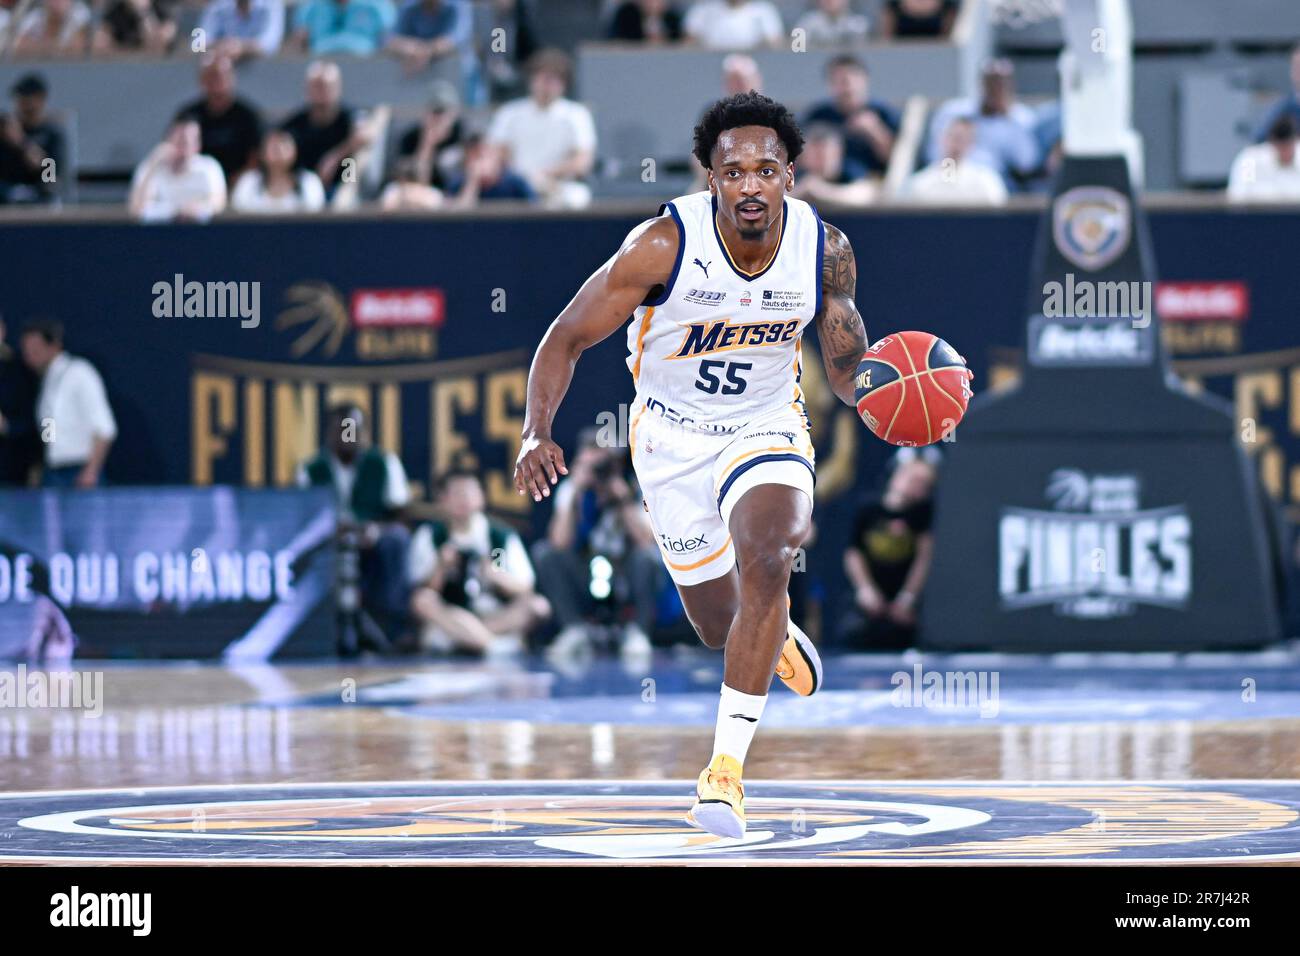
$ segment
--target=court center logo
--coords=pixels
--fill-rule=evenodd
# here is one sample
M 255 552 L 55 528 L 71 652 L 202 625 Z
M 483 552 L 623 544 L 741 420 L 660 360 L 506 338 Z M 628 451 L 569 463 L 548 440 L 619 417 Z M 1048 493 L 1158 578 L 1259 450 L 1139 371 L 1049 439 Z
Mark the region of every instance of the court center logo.
M 879 862 L 1105 862 L 1300 859 L 1299 781 L 1106 783 L 929 782 L 909 783 L 860 781 L 750 782 L 749 829 L 742 840 L 722 839 L 691 828 L 682 819 L 691 802 L 690 781 L 588 781 L 422 782 L 244 786 L 10 794 L 0 797 L 0 860 L 102 861 L 523 863 L 715 860 L 828 863 Z
M 1117 260 L 1128 247 L 1131 234 L 1131 210 L 1129 200 L 1117 190 L 1101 186 L 1082 186 L 1064 192 L 1053 202 L 1053 233 L 1056 246 L 1063 256 L 1078 267 L 1091 271 L 1100 270 Z
M 1060 468 L 1050 474 L 1046 491 L 1052 510 L 1004 507 L 999 518 L 998 583 L 1002 607 L 1010 611 L 1051 604 L 1058 615 L 1077 618 L 1106 619 L 1133 613 L 1139 604 L 1182 609 L 1192 596 L 1192 525 L 1185 504 L 1143 509 L 1139 505 L 1141 484 L 1136 474 L 1088 474 L 1078 468 Z

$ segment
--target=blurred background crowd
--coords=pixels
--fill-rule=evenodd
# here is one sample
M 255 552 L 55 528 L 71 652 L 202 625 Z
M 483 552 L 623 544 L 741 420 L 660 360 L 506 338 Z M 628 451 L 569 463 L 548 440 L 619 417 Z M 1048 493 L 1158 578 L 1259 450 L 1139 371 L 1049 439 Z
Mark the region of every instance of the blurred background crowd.
M 565 3 L 524 0 L 208 0 L 0 0 L 0 57 L 11 103 L 0 119 L 0 203 L 124 205 L 140 219 L 203 221 L 223 212 L 292 214 L 370 206 L 385 210 L 463 209 L 502 200 L 575 209 L 656 181 L 667 196 L 702 183 L 681 130 L 675 143 L 641 141 L 662 131 L 653 115 L 635 131 L 610 109 L 635 114 L 680 63 L 694 81 L 699 62 L 671 58 L 680 50 L 717 51 L 708 86 L 696 89 L 695 114 L 716 95 L 750 89 L 765 91 L 796 106 L 810 146 L 799 162 L 799 195 L 843 207 L 890 201 L 997 205 L 1018 193 L 1043 191 L 1060 157 L 1061 114 L 1054 94 L 1018 92 L 1018 63 L 1040 74 L 1042 50 L 994 50 L 970 66 L 973 95 L 917 98 L 891 69 L 886 92 L 873 83 L 873 56 L 901 45 L 974 44 L 964 33 L 1023 4 L 948 0 L 599 0 Z M 1182 157 L 1169 188 L 1225 189 L 1233 200 L 1300 200 L 1295 150 L 1300 102 L 1300 49 L 1290 55 L 1290 88 L 1279 84 L 1275 65 L 1291 41 L 1281 34 L 1270 44 L 1236 44 L 1218 58 L 1236 71 L 1258 66 L 1267 80 L 1232 78 L 1227 91 L 1178 88 L 1179 99 L 1250 93 L 1249 117 L 1226 116 L 1233 142 L 1206 146 L 1215 156 Z M 124 96 L 142 90 L 140 101 L 122 104 L 78 67 L 110 59 L 132 64 Z M 790 53 L 807 56 L 801 89 L 765 82 L 763 57 Z M 1139 64 L 1186 57 L 1188 41 L 1174 38 L 1167 47 L 1138 48 Z M 601 93 L 612 68 L 628 86 L 613 107 Z M 111 105 L 132 118 L 105 126 L 100 114 Z M 1216 133 L 1198 127 L 1178 131 L 1197 142 Z M 592 51 L 622 53 L 610 67 Z M 193 84 L 183 101 L 177 83 Z M 349 75 L 367 92 L 350 90 Z

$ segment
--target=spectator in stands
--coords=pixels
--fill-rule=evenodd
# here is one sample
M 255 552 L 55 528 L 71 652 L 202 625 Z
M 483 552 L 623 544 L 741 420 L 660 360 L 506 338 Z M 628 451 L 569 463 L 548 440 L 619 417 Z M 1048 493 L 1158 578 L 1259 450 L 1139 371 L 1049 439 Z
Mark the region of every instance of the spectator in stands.
M 172 43 L 176 30 L 176 24 L 170 17 L 171 10 L 159 0 L 110 0 L 96 28 L 92 43 L 93 52 L 100 55 L 116 53 L 142 53 L 159 56 L 164 55 Z
M 296 143 L 298 168 L 314 171 L 330 196 L 342 178 L 345 159 L 354 158 L 357 152 L 368 143 L 368 136 L 357 121 L 353 109 L 342 102 L 342 78 L 339 66 L 331 61 L 313 61 L 308 67 L 306 75 L 306 106 L 285 121 L 282 128 L 291 134 Z
M 41 458 L 41 444 L 37 430 L 35 408 L 39 382 L 34 373 L 5 342 L 6 326 L 0 316 L 0 486 L 27 486 L 31 470 Z
M 794 196 L 815 203 L 826 203 L 843 206 L 866 206 L 876 199 L 877 185 L 868 178 L 866 169 L 845 155 L 845 141 L 840 128 L 826 123 L 818 123 L 804 129 L 805 146 L 797 161 L 794 190 Z
M 285 9 L 283 0 L 211 0 L 203 14 L 199 26 L 204 32 L 207 45 L 212 52 L 229 57 L 234 62 L 261 56 L 272 56 L 279 52 L 285 29 Z
M 729 96 L 750 91 L 763 92 L 763 78 L 757 62 L 748 54 L 732 53 L 723 58 L 722 72 L 724 95 Z
M 441 207 L 445 202 L 442 191 L 430 185 L 421 178 L 418 162 L 414 157 L 407 156 L 399 159 L 395 167 L 393 180 L 386 185 L 379 199 L 380 208 L 383 212 L 414 210 L 427 210 Z
M 227 200 L 226 180 L 221 167 L 213 157 L 200 154 L 200 132 L 198 122 L 191 118 L 181 117 L 174 120 L 164 141 L 154 148 L 134 171 L 128 202 L 131 215 L 145 222 L 179 221 L 184 222 L 205 222 L 225 208 Z
M 344 403 L 328 409 L 322 446 L 318 454 L 298 467 L 297 486 L 330 488 L 336 498 L 340 543 L 348 547 L 354 541 L 359 551 L 361 606 L 390 640 L 398 636 L 407 619 L 406 561 L 410 535 L 401 519 L 410 499 L 409 483 L 401 462 L 396 455 L 372 446 L 368 417 L 357 405 Z
M 550 604 L 535 591 L 535 573 L 522 540 L 514 530 L 491 519 L 485 512 L 485 495 L 477 472 L 453 471 L 439 478 L 437 496 L 439 519 L 419 525 L 412 537 L 408 567 L 412 614 L 420 628 L 423 648 L 440 651 L 460 650 L 486 655 L 522 650 L 524 637 L 536 624 L 550 617 Z
M 31 73 L 20 78 L 10 90 L 14 105 L 13 112 L 7 115 L 0 114 L 0 203 L 38 203 L 54 201 L 57 197 L 56 184 L 64 159 L 64 133 L 61 127 L 49 119 L 46 112 L 48 89 L 42 75 Z
M 591 202 L 591 190 L 582 180 L 591 172 L 595 159 L 596 137 L 593 119 L 587 107 L 563 96 L 571 79 L 572 61 L 560 50 L 542 50 L 529 63 L 529 96 L 506 103 L 495 113 L 488 134 L 488 142 L 506 149 L 505 161 L 524 177 L 546 205 L 555 208 L 582 208 Z
M 853 11 L 848 0 L 815 0 L 813 7 L 796 22 L 796 29 L 803 29 L 808 49 L 817 48 L 855 46 L 866 44 L 870 23 L 867 17 Z
M 684 29 L 689 40 L 709 49 L 734 50 L 782 47 L 787 41 L 779 11 L 769 0 L 699 0 L 686 14 Z
M 958 0 L 887 0 L 881 13 L 881 36 L 888 39 L 911 38 L 946 38 L 950 33 L 959 8 Z
M 313 170 L 296 168 L 297 148 L 292 136 L 283 130 L 271 130 L 267 135 L 262 148 L 259 167 L 245 172 L 238 180 L 231 197 L 232 210 L 245 213 L 284 213 L 317 212 L 325 207 L 325 192 L 319 178 Z
M 528 181 L 508 166 L 504 148 L 489 142 L 480 134 L 470 134 L 465 144 L 464 172 L 449 180 L 447 192 L 453 205 L 470 208 L 482 201 L 503 200 L 534 201 L 538 196 Z
M 932 493 L 936 472 L 934 464 L 920 456 L 897 461 L 883 495 L 864 504 L 856 515 L 849 545 L 843 554 L 844 570 L 853 589 L 855 608 L 841 624 L 840 640 L 859 646 L 884 649 L 901 649 L 913 644 L 918 608 L 933 556 L 932 515 Z
M 1292 88 L 1290 92 L 1275 102 L 1266 113 L 1256 128 L 1254 138 L 1255 143 L 1263 143 L 1267 140 L 1277 121 L 1284 115 L 1290 115 L 1300 126 L 1300 43 L 1292 49 L 1290 60 L 1290 77 Z
M 943 133 L 953 119 L 960 116 L 971 119 L 975 127 L 975 142 L 969 157 L 972 161 L 993 169 L 1001 175 L 1008 189 L 1014 191 L 1019 188 L 1019 180 L 1036 173 L 1041 165 L 1039 146 L 1035 134 L 1038 118 L 1031 108 L 1015 100 L 1014 69 L 1009 60 L 999 59 L 986 63 L 982 72 L 980 99 L 976 102 L 968 98 L 951 100 L 938 109 L 930 122 L 926 162 L 933 163 L 941 159 L 944 147 Z
M 609 30 L 609 38 L 613 40 L 642 43 L 653 45 L 681 42 L 684 35 L 682 13 L 668 0 L 625 0 L 615 11 Z
M 1297 162 L 1297 120 L 1289 112 L 1280 114 L 1270 130 L 1267 142 L 1246 147 L 1238 154 L 1231 167 L 1227 192 L 1228 199 L 1233 202 L 1300 202 L 1300 166 Z
M 436 60 L 470 51 L 473 27 L 473 10 L 464 0 L 409 0 L 398 15 L 395 29 L 387 44 L 387 50 L 399 59 L 408 75 L 421 72 Z
M 420 123 L 409 127 L 399 139 L 397 152 L 401 159 L 413 159 L 416 170 L 414 180 L 440 190 L 445 189 L 449 180 L 462 165 L 464 149 L 463 144 L 464 133 L 459 96 L 453 84 L 445 80 L 437 80 L 433 85 L 427 109 Z
M 899 197 L 910 201 L 967 205 L 1000 205 L 1006 201 L 1007 191 L 1002 179 L 997 172 L 970 159 L 975 139 L 974 123 L 969 119 L 960 116 L 953 119 L 943 133 L 943 158 L 911 175 L 904 186 Z
M 568 472 L 552 493 L 553 511 L 545 541 L 536 542 L 533 553 L 541 589 L 550 601 L 562 630 L 550 649 L 555 656 L 565 658 L 587 647 L 589 640 L 587 622 L 597 611 L 604 611 L 611 623 L 620 624 L 629 611 L 633 619 L 622 628 L 621 650 L 626 657 L 640 658 L 650 651 L 649 633 L 654 625 L 657 596 L 664 571 L 649 519 L 622 450 L 600 446 L 596 429 L 589 429 L 579 436 L 579 447 Z
M 32 58 L 52 58 L 84 55 L 89 45 L 92 15 L 88 6 L 78 0 L 40 0 L 40 4 L 25 15 L 18 24 L 12 50 L 14 56 Z
M 294 19 L 294 32 L 289 42 L 295 50 L 316 55 L 343 53 L 365 56 L 372 55 L 382 48 L 386 35 L 392 30 L 396 17 L 395 7 L 389 0 L 308 0 L 297 9 Z
M 490 0 L 479 6 L 475 30 L 477 59 L 485 65 L 488 91 L 492 100 L 499 101 L 520 95 L 525 91 L 524 68 L 540 48 L 531 10 L 531 3 L 526 0 Z
M 45 465 L 43 480 L 46 487 L 91 488 L 101 485 L 103 467 L 118 430 L 100 374 L 88 360 L 64 352 L 62 323 L 52 319 L 40 318 L 28 321 L 22 329 L 21 348 L 24 361 L 40 377 L 41 383 L 36 405 L 36 422 L 44 445 Z
M 215 159 L 220 165 L 228 182 L 234 182 L 242 172 L 253 165 L 263 137 L 263 125 L 257 110 L 236 95 L 235 72 L 230 57 L 213 53 L 205 58 L 200 69 L 199 78 L 202 94 L 201 98 L 181 108 L 176 116 L 192 118 L 199 124 L 201 135 L 201 152 Z
M 854 55 L 844 54 L 835 57 L 828 62 L 826 70 L 830 99 L 814 105 L 809 111 L 804 121 L 805 125 L 825 123 L 841 129 L 844 136 L 846 158 L 865 169 L 869 174 L 883 174 L 887 168 L 901 120 L 896 111 L 889 104 L 870 97 L 870 76 L 865 63 Z

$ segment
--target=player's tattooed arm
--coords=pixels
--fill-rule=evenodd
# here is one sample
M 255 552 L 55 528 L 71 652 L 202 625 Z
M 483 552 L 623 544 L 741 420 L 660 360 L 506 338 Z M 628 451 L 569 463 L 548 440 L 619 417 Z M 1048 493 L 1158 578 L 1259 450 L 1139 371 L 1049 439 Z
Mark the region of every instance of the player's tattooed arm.
M 520 494 L 530 494 L 536 502 L 550 495 L 550 489 L 567 470 L 562 449 L 550 438 L 554 415 L 571 382 L 574 367 L 581 353 L 619 329 L 651 292 L 668 281 L 675 261 L 679 242 L 677 228 L 669 215 L 646 221 L 631 231 L 618 251 L 589 278 L 548 329 L 535 354 L 529 373 L 524 427 L 515 472 L 515 487 Z
M 855 404 L 853 378 L 868 344 L 865 327 L 854 300 L 856 281 L 856 263 L 850 243 L 841 230 L 826 223 L 822 275 L 822 307 L 815 320 L 824 364 L 829 383 L 837 396 L 852 408 Z

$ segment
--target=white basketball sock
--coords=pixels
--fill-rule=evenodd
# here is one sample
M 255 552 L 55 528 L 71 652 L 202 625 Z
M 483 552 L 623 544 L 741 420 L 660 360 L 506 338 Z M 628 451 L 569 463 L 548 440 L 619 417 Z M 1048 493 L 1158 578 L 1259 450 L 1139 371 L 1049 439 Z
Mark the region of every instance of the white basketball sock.
M 723 683 L 716 725 L 713 760 L 720 754 L 726 754 L 743 764 L 765 706 L 767 695 L 758 696 L 741 693 Z

